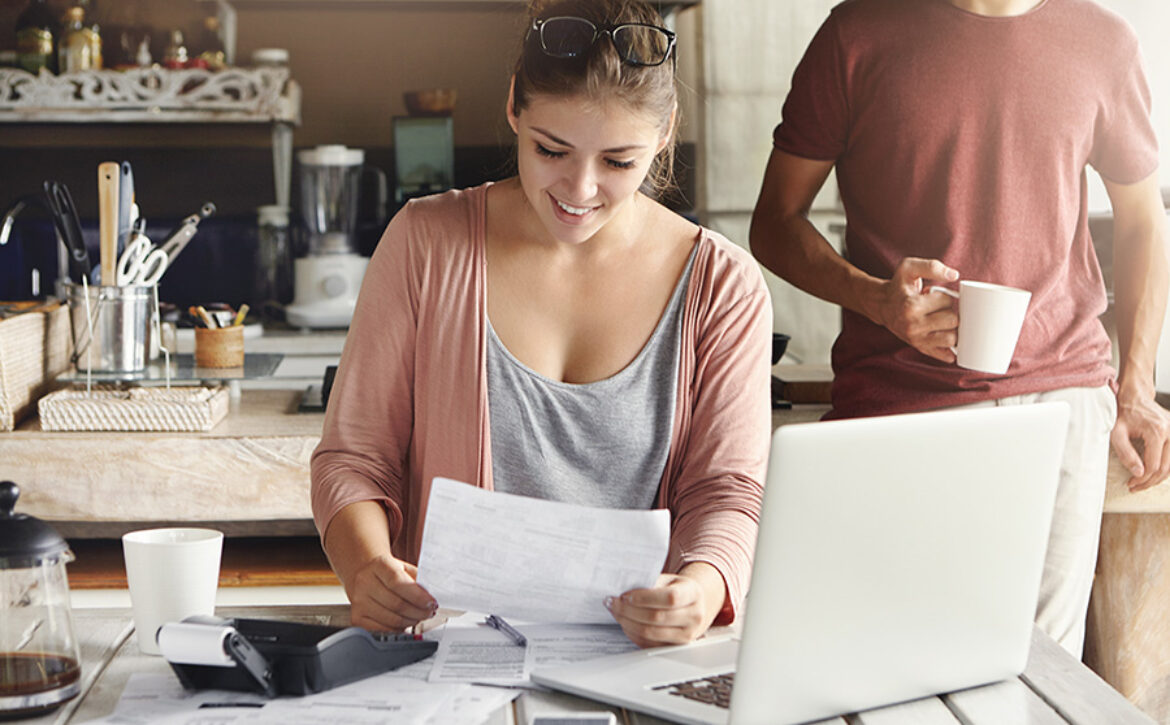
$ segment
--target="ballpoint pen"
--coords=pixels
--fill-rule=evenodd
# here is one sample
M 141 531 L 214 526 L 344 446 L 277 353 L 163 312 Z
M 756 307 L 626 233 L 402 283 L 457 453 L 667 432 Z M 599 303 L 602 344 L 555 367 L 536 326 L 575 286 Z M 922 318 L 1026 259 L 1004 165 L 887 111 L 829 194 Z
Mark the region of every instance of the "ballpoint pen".
M 513 640 L 516 645 L 523 646 L 527 646 L 527 640 L 525 636 L 502 618 L 493 614 L 485 617 L 484 624 L 492 627 L 503 633 Z

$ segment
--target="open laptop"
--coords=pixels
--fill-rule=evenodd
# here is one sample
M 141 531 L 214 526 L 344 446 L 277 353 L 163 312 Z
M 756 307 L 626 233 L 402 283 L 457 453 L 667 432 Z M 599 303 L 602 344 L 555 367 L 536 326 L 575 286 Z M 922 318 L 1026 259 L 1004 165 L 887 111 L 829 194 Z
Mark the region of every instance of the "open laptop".
M 1032 405 L 969 409 L 783 426 L 774 434 L 750 591 L 744 612 L 742 637 L 711 637 L 686 646 L 650 649 L 533 671 L 533 680 L 541 685 L 683 723 L 782 724 L 805 722 L 1006 679 L 1024 671 L 1068 422 L 1068 407 L 1061 402 Z M 732 693 L 720 695 L 713 676 L 734 673 Z

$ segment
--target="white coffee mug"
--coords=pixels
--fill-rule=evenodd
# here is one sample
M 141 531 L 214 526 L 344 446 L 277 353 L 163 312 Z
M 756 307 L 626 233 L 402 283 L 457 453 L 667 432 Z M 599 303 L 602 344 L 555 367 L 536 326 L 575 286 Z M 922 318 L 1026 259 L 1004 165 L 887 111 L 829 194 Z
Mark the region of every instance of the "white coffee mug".
M 959 292 L 940 286 L 932 286 L 929 291 L 945 293 L 959 300 L 958 345 L 954 349 L 959 367 L 995 374 L 1004 374 L 1010 365 L 1031 297 L 1031 291 L 978 281 L 960 281 Z
M 176 622 L 193 615 L 213 615 L 220 568 L 223 533 L 212 529 L 194 528 L 159 528 L 130 532 L 123 536 L 123 549 L 134 620 L 140 650 L 146 654 L 160 654 L 156 638 L 158 629 L 167 622 Z

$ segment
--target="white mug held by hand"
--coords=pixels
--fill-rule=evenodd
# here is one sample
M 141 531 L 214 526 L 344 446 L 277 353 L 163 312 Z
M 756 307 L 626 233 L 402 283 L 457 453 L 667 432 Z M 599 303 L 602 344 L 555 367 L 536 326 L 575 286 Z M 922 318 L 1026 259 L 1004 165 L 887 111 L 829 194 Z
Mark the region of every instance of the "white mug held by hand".
M 130 532 L 123 536 L 123 548 L 134 621 L 140 649 L 145 654 L 160 654 L 155 634 L 164 623 L 178 621 L 196 614 L 213 616 L 219 575 L 223 538 L 222 532 L 210 529 L 192 528 L 160 528 Z
M 941 286 L 932 286 L 929 291 L 947 294 L 959 300 L 958 346 L 954 349 L 959 367 L 995 374 L 1004 374 L 1010 365 L 1031 297 L 1031 291 L 983 282 L 961 281 L 959 293 Z

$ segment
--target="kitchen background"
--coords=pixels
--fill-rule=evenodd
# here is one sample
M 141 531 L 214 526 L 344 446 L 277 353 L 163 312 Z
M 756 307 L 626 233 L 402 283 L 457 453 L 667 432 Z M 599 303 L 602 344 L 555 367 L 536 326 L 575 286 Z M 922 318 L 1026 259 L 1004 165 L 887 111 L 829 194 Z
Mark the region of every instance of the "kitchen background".
M 403 91 L 437 87 L 457 89 L 458 99 L 454 115 L 455 183 L 459 187 L 506 175 L 511 139 L 502 111 L 510 68 L 522 27 L 524 3 L 519 0 L 235 0 L 237 63 L 247 65 L 255 48 L 279 47 L 289 50 L 291 76 L 302 89 L 302 124 L 294 130 L 296 149 L 332 143 L 366 149 L 368 162 L 392 172 L 391 117 L 404 114 Z M 680 37 L 679 76 L 682 87 L 683 192 L 671 204 L 746 246 L 748 224 L 792 69 L 835 0 L 705 0 L 664 4 Z M 46 177 L 67 182 L 74 191 L 83 218 L 96 218 L 96 168 L 99 161 L 124 158 L 134 163 L 140 205 L 148 216 L 178 219 L 212 199 L 223 217 L 254 221 L 256 206 L 273 202 L 271 133 L 264 124 L 147 124 L 0 122 L 0 204 L 37 188 Z M 217 2 L 192 0 L 93 0 L 90 11 L 109 28 L 127 27 L 150 31 L 152 53 L 158 61 L 174 27 L 196 38 L 204 16 L 216 14 Z M 796 291 L 769 275 L 776 311 L 776 329 L 793 335 L 787 359 L 794 362 L 824 363 L 837 328 L 837 309 Z M 1105 0 L 1101 3 L 1126 17 L 1141 37 L 1154 97 L 1154 119 L 1161 134 L 1170 120 L 1162 100 L 1170 97 L 1170 49 L 1160 37 L 1170 25 L 1170 7 L 1150 0 Z M 843 220 L 831 181 L 813 207 L 814 222 L 837 244 Z M 12 27 L 28 0 L 0 0 L 0 49 L 15 47 Z M 1091 208 L 1106 213 L 1109 205 L 1098 180 L 1091 179 Z M 1170 153 L 1163 138 L 1162 185 L 1170 187 Z M 204 270 L 209 279 L 234 272 L 223 268 Z M 64 13 L 66 0 L 52 0 L 54 9 Z

